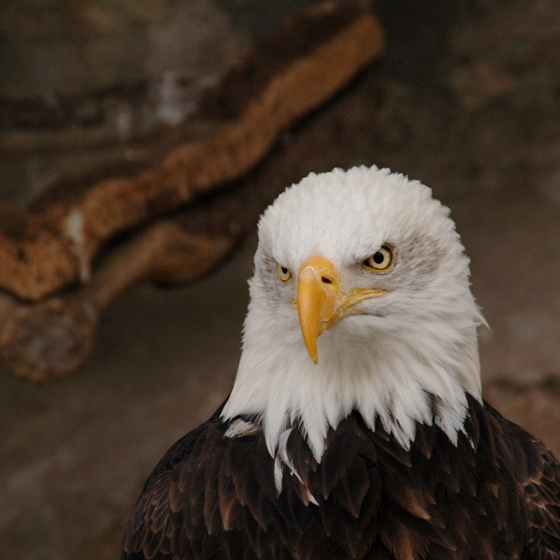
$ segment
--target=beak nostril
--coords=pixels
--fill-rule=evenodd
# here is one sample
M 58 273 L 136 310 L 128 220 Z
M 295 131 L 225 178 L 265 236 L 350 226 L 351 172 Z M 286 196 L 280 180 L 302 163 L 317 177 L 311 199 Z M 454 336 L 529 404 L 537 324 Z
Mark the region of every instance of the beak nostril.
M 328 278 L 323 276 L 321 279 L 323 283 L 328 284 L 332 284 L 332 280 L 331 280 Z

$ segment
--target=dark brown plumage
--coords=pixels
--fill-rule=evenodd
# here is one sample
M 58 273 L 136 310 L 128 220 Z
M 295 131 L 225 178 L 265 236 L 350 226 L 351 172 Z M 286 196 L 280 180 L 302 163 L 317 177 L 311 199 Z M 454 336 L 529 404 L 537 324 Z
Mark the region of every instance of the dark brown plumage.
M 438 427 L 417 424 L 417 436 L 409 452 L 403 449 L 378 421 L 373 433 L 355 411 L 328 434 L 324 457 L 318 465 L 297 426 L 293 428 L 286 447 L 297 476 L 283 464 L 283 487 L 279 495 L 274 481 L 274 460 L 268 452 L 262 433 L 234 438 L 223 437 L 229 425 L 220 420 L 219 411 L 208 421 L 181 439 L 169 450 L 148 480 L 126 532 L 122 560 L 282 559 L 321 560 L 332 559 L 435 560 L 560 559 L 560 464 L 542 443 L 489 407 L 469 397 L 469 413 L 456 448 Z M 309 492 L 318 504 L 309 502 Z

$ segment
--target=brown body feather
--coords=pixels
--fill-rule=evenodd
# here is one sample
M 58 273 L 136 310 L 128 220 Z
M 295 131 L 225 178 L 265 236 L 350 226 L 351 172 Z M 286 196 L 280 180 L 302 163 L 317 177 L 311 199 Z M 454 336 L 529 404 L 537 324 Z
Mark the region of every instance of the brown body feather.
M 122 560 L 253 560 L 356 560 L 496 560 L 500 559 L 551 560 L 560 558 L 560 463 L 542 443 L 489 407 L 469 397 L 469 413 L 456 447 L 437 426 L 417 425 L 416 436 L 410 450 L 404 450 L 378 421 L 375 432 L 369 430 L 357 412 L 351 414 L 326 436 L 324 457 L 317 463 L 297 426 L 288 438 L 287 452 L 297 476 L 284 463 L 281 493 L 274 480 L 274 459 L 269 455 L 262 432 L 231 438 L 225 435 L 229 425 L 221 420 L 218 412 L 208 421 L 181 439 L 170 449 L 149 478 L 126 531 Z

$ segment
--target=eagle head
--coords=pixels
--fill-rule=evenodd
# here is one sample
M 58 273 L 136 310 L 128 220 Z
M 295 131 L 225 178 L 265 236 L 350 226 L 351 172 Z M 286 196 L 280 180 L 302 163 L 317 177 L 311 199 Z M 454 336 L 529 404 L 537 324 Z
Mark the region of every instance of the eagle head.
M 416 422 L 439 425 L 454 443 L 466 415 L 466 392 L 480 399 L 480 375 L 476 328 L 483 320 L 469 288 L 469 262 L 447 209 L 432 197 L 430 188 L 385 169 L 358 167 L 345 171 L 338 169 L 322 174 L 312 174 L 286 190 L 264 213 L 259 223 L 259 243 L 254 262 L 255 268 L 250 284 L 251 299 L 244 329 L 243 351 L 234 388 L 222 414 L 225 419 L 246 415 L 261 420 L 270 452 L 275 454 L 283 431 L 296 423 L 301 427 L 317 460 L 321 459 L 327 430 L 356 409 L 373 430 L 377 417 L 406 449 L 414 438 Z M 434 410 L 434 396 L 439 404 Z

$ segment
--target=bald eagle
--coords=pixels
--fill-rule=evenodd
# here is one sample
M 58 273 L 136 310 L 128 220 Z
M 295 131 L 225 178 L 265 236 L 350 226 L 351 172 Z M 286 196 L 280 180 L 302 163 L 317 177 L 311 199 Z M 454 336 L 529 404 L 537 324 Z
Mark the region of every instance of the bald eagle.
M 543 443 L 504 418 L 482 399 L 476 328 L 484 321 L 469 288 L 469 263 L 447 209 L 432 197 L 430 188 L 384 169 L 362 167 L 310 176 L 286 190 L 262 216 L 250 290 L 251 299 L 244 327 L 243 349 L 235 384 L 228 399 L 209 420 L 179 440 L 164 456 L 147 481 L 125 533 L 123 559 L 310 560 L 433 560 L 560 559 L 560 464 Z

